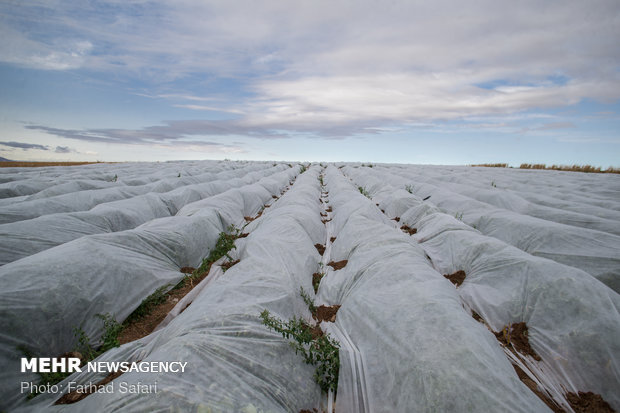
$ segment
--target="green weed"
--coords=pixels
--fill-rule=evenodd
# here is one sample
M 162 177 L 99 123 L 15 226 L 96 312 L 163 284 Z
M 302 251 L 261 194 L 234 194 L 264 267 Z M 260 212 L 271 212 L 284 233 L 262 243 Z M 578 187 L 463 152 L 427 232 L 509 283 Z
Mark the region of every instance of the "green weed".
M 293 340 L 289 343 L 295 350 L 296 354 L 302 353 L 305 363 L 313 365 L 316 367 L 314 378 L 317 383 L 323 391 L 327 392 L 331 390 L 335 392 L 337 390 L 339 366 L 339 343 L 327 335 L 317 334 L 304 320 L 295 318 L 285 322 L 275 317 L 271 316 L 268 310 L 264 310 L 260 315 L 264 325 L 273 330 L 279 333 L 288 340 Z
M 368 193 L 364 187 L 359 186 L 358 189 L 360 193 L 370 199 L 371 199 L 371 197 L 369 193 Z
M 166 301 L 169 284 L 163 285 L 165 286 L 160 287 L 153 293 L 143 300 L 139 306 L 126 318 L 125 323 L 131 322 L 136 319 L 139 319 L 147 315 L 151 312 L 153 308 L 162 303 Z

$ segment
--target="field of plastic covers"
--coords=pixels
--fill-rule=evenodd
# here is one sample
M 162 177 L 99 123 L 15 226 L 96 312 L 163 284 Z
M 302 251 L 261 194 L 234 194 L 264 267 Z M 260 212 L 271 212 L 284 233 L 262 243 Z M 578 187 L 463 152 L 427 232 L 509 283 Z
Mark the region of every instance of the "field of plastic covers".
M 620 411 L 620 175 L 550 171 L 401 165 L 318 164 L 213 161 L 189 162 L 100 164 L 74 167 L 12 168 L 0 170 L 0 411 L 119 411 L 282 412 L 545 412 Z M 67 357 L 79 350 L 81 359 L 90 354 L 103 362 L 187 362 L 184 372 L 128 371 L 116 376 L 84 369 L 58 381 L 56 391 L 23 392 L 23 383 L 44 383 L 43 374 L 20 372 L 21 357 Z M 147 299 L 192 279 L 201 268 L 208 272 L 151 333 L 97 355 L 96 348 L 109 340 L 111 321 L 125 322 Z M 235 244 L 205 270 L 204 264 L 227 240 Z M 95 383 L 95 389 L 75 397 L 75 388 Z

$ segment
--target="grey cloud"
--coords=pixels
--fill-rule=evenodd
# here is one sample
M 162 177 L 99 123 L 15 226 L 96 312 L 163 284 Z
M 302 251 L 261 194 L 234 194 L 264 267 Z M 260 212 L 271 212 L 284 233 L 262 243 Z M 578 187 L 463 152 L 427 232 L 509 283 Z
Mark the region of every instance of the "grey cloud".
M 34 144 L 19 142 L 12 141 L 8 142 L 0 142 L 0 145 L 16 148 L 19 148 L 25 150 L 35 149 L 38 150 L 49 150 L 50 148 L 46 146 L 38 144 Z
M 66 146 L 57 146 L 55 150 L 56 153 L 69 153 L 74 152 L 74 150 Z
M 11 63 L 24 62 L 33 67 L 63 69 L 82 67 L 95 72 L 112 72 L 118 78 L 133 77 L 154 85 L 173 85 L 166 89 L 176 105 L 195 110 L 220 109 L 241 115 L 238 119 L 223 121 L 176 121 L 137 130 L 109 129 L 69 130 L 33 127 L 59 136 L 95 142 L 177 142 L 185 136 L 220 136 L 239 135 L 266 138 L 286 138 L 288 133 L 308 133 L 326 137 L 341 137 L 377 131 L 388 125 L 520 112 L 575 104 L 585 98 L 610 101 L 620 98 L 620 51 L 616 41 L 620 36 L 618 0 L 587 2 L 581 0 L 504 2 L 485 0 L 464 6 L 458 0 L 377 2 L 373 1 L 337 2 L 322 0 L 300 3 L 277 0 L 221 2 L 189 0 L 173 4 L 162 0 L 136 3 L 114 2 L 113 6 L 92 2 L 41 2 L 31 14 L 28 5 L 0 4 L 0 15 L 6 16 L 0 27 L 6 45 L 20 46 L 0 50 L 0 59 Z M 197 74 L 215 84 L 223 77 L 237 81 L 246 88 L 227 101 L 211 103 L 208 98 L 194 95 L 195 82 L 166 83 Z M 42 26 L 59 39 L 43 44 L 17 28 L 41 25 L 39 15 L 51 16 Z M 493 83 L 516 85 L 486 90 L 475 85 Z M 151 90 L 153 96 L 162 96 L 161 90 Z M 184 103 L 176 101 L 183 96 L 189 96 Z

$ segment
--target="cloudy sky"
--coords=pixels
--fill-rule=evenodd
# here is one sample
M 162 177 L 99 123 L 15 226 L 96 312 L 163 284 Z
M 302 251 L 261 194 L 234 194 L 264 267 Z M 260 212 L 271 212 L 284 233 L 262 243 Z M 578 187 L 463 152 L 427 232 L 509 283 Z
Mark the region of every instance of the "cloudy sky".
M 486 162 L 534 162 L 620 166 L 620 4 L 619 0 L 516 1 L 317 0 L 229 1 L 182 0 L 134 1 L 2 0 L 0 10 L 0 156 L 11 159 L 56 160 L 149 161 L 179 159 L 250 159 L 400 162 L 407 163 L 464 164 Z

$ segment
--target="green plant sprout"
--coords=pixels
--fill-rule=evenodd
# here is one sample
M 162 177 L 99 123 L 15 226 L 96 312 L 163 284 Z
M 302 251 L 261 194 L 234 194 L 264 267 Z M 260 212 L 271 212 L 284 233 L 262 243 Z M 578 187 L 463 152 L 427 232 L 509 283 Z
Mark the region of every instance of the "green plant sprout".
M 364 187 L 359 186 L 358 189 L 360 193 L 370 199 L 371 199 L 370 195 L 366 190 Z

